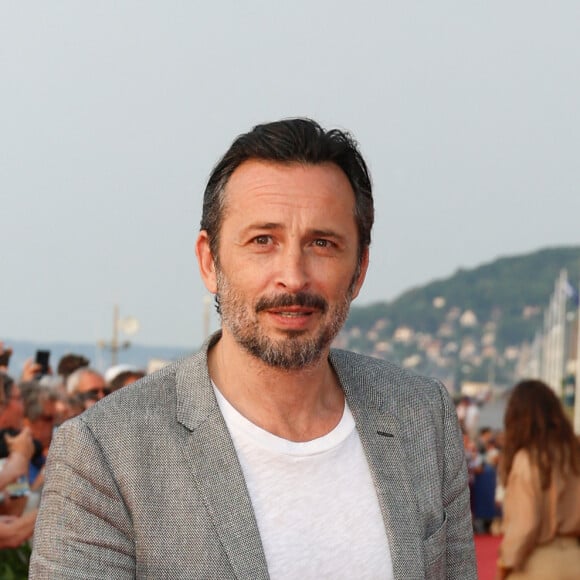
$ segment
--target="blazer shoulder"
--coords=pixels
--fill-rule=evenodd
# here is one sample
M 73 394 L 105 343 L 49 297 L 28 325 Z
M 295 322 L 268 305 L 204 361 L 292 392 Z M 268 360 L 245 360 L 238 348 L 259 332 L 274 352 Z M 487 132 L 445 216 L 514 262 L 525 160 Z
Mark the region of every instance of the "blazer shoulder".
M 187 391 L 187 396 L 196 397 L 196 393 L 204 384 L 203 377 L 207 375 L 206 359 L 204 352 L 197 352 L 180 359 L 141 379 L 110 394 L 78 417 L 92 430 L 124 428 L 130 424 L 142 423 L 155 417 L 161 421 L 164 414 L 174 419 L 179 400 L 184 396 L 183 391 Z
M 418 396 L 432 395 L 439 396 L 441 389 L 446 390 L 440 380 L 434 378 L 415 374 L 389 361 L 352 352 L 338 349 L 331 349 L 330 361 L 337 373 L 344 387 L 352 387 L 360 389 L 376 391 L 380 393 L 388 393 L 390 397 L 397 395 Z

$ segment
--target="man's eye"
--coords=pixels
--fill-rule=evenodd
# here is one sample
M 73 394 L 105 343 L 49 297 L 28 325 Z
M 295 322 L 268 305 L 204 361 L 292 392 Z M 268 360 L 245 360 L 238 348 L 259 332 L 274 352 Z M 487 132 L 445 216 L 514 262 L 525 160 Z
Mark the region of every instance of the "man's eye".
M 314 245 L 321 248 L 326 248 L 331 246 L 332 244 L 333 243 L 328 240 L 324 239 L 318 239 L 314 240 Z
M 271 240 L 271 236 L 266 235 L 262 235 L 254 238 L 253 242 L 256 244 L 261 245 L 267 245 Z

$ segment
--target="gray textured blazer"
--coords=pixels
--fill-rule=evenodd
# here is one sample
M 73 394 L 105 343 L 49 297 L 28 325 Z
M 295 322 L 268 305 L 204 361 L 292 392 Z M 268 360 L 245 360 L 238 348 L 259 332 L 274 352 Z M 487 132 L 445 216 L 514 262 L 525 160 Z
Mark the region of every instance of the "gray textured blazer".
M 268 572 L 258 528 L 236 452 L 213 393 L 207 368 L 207 344 L 202 351 L 115 393 L 59 428 L 49 454 L 45 484 L 35 533 L 29 578 L 36 579 L 198 579 L 267 579 Z M 462 580 L 476 578 L 468 489 L 462 441 L 453 405 L 440 382 L 412 375 L 387 362 L 334 349 L 330 357 L 351 409 L 372 472 L 391 549 L 395 578 L 400 580 L 457 578 Z

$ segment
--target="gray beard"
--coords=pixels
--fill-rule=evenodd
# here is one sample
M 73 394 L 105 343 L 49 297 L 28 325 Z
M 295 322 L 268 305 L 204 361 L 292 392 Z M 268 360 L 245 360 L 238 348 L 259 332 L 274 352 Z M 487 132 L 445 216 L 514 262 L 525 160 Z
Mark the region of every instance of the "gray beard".
M 228 327 L 236 340 L 245 350 L 269 366 L 281 370 L 292 371 L 310 367 L 319 362 L 325 349 L 332 341 L 335 335 L 330 336 L 327 332 L 323 333 L 316 337 L 305 338 L 293 333 L 287 333 L 287 338 L 274 341 L 266 336 L 249 335 L 245 333 L 241 335 L 235 332 L 232 328 Z
M 217 281 L 218 291 L 217 295 L 221 311 L 222 323 L 229 331 L 239 345 L 249 353 L 269 366 L 280 370 L 291 371 L 312 367 L 319 361 L 342 327 L 348 315 L 350 304 L 351 292 L 344 296 L 344 300 L 333 308 L 326 306 L 327 320 L 319 329 L 317 335 L 308 337 L 303 331 L 287 331 L 284 338 L 274 339 L 261 332 L 258 321 L 258 311 L 256 306 L 252 306 L 250 312 L 239 296 L 229 286 L 222 273 L 218 270 Z M 288 296 L 287 300 L 293 300 L 293 296 Z M 272 304 L 277 299 L 273 297 Z

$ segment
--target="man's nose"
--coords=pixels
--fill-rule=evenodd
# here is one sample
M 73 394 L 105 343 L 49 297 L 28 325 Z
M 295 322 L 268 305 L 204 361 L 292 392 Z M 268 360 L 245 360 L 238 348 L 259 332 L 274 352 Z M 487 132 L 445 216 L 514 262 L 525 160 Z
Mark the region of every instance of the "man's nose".
M 301 248 L 293 247 L 295 248 L 287 248 L 280 252 L 276 266 L 276 283 L 287 291 L 295 293 L 307 289 L 310 281 L 309 269 L 307 257 Z

